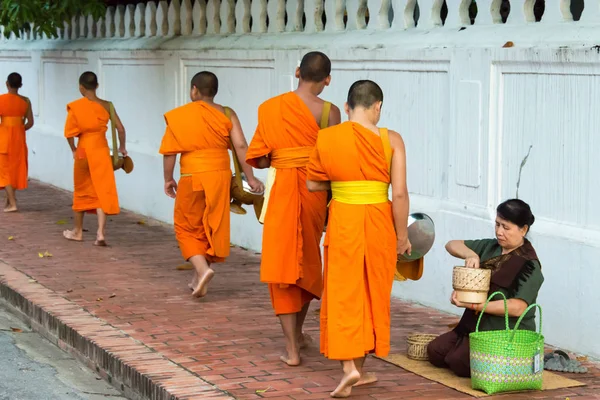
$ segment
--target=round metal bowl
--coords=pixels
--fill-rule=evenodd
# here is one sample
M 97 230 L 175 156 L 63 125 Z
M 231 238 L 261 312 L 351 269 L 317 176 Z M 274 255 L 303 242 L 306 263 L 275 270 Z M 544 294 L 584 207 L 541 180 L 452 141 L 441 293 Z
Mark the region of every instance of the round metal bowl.
M 412 247 L 411 255 L 409 256 L 405 254 L 398 257 L 398 261 L 403 262 L 408 262 L 417 260 L 425 256 L 431 249 L 435 240 L 435 226 L 433 220 L 427 215 L 423 213 L 415 213 L 408 216 L 408 237 Z

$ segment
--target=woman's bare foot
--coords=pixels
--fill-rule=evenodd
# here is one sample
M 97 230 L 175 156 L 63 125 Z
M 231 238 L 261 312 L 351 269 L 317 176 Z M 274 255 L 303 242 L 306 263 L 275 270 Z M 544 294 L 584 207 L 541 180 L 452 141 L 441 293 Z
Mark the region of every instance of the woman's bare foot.
M 378 380 L 377 376 L 373 373 L 364 373 L 360 378 L 358 382 L 352 386 L 356 387 L 373 383 L 378 381 Z
M 70 230 L 66 230 L 64 231 L 63 232 L 63 237 L 68 240 L 80 242 L 83 241 L 82 232 L 80 231 Z
M 214 276 L 214 270 L 209 268 L 199 280 L 192 294 L 193 297 L 200 298 L 206 296 L 208 289 L 208 285 Z
M 330 394 L 331 397 L 336 398 L 346 398 L 350 396 L 353 387 L 360 379 L 360 374 L 355 367 L 351 370 L 345 371 L 341 381 L 337 388 L 332 392 Z

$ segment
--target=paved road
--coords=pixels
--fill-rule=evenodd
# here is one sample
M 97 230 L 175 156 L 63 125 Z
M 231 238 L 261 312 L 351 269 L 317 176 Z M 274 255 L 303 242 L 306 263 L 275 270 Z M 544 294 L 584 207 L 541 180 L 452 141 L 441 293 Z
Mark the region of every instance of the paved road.
M 102 380 L 71 356 L 58 348 L 30 329 L 14 315 L 10 311 L 6 304 L 0 299 L 0 400 L 97 400 L 102 399 L 106 400 L 127 399 L 114 388 Z M 14 332 L 12 328 L 19 328 L 23 332 Z

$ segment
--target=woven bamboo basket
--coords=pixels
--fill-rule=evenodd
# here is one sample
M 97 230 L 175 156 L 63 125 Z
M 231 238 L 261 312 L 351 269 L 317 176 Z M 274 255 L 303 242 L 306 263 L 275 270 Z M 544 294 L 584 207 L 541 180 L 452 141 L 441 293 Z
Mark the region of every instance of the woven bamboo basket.
M 427 361 L 428 359 L 427 347 L 429 343 L 437 337 L 437 335 L 429 334 L 413 334 L 408 336 L 407 341 L 407 356 L 409 359 L 421 361 Z
M 491 270 L 478 268 L 470 268 L 459 266 L 455 266 L 453 270 L 453 287 L 457 294 L 458 300 L 464 303 L 477 304 L 484 303 L 487 299 L 488 292 L 490 287 L 491 275 Z

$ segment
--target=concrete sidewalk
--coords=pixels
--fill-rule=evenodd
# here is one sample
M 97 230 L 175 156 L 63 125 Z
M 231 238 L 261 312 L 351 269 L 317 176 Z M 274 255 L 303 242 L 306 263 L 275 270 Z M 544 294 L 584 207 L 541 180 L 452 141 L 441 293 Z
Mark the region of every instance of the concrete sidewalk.
M 34 328 L 66 350 L 78 356 L 131 398 L 174 399 L 259 399 L 326 399 L 341 377 L 339 364 L 320 356 L 318 346 L 318 303 L 312 304 L 305 328 L 316 340 L 303 359 L 303 365 L 296 368 L 285 367 L 279 360 L 283 345 L 282 332 L 272 312 L 266 286 L 259 281 L 259 255 L 234 248 L 227 263 L 218 266 L 207 297 L 201 300 L 192 299 L 187 286 L 191 273 L 174 269 L 182 262 L 171 227 L 147 221 L 144 217 L 129 213 L 110 218 L 107 235 L 109 248 L 94 248 L 95 217 L 87 216 L 85 243 L 69 242 L 62 238 L 61 231 L 71 227 L 71 194 L 32 181 L 30 189 L 19 194 L 21 213 L 0 215 L 0 294 L 30 318 Z M 379 375 L 379 383 L 355 389 L 352 399 L 441 399 L 470 397 L 376 359 L 368 359 L 368 368 Z M 402 352 L 407 334 L 414 332 L 440 333 L 448 330 L 448 325 L 457 321 L 454 317 L 394 299 L 392 303 L 392 348 Z M 548 398 L 600 398 L 600 371 L 594 367 L 589 374 L 573 377 L 588 384 L 582 388 L 497 397 L 515 399 Z

